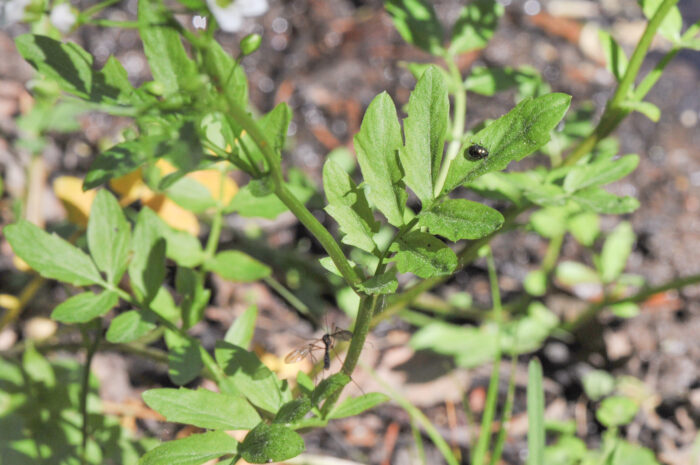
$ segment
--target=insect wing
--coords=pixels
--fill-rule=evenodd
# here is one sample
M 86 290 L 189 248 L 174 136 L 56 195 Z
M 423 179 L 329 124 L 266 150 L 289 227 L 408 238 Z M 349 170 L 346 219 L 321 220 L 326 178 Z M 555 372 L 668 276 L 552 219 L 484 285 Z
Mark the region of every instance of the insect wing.
M 351 331 L 345 330 L 337 330 L 330 336 L 338 340 L 343 341 L 349 341 L 353 337 L 353 333 Z
M 292 363 L 296 363 L 302 360 L 309 355 L 313 347 L 309 345 L 305 345 L 294 350 L 287 354 L 284 359 L 285 363 L 291 364 Z

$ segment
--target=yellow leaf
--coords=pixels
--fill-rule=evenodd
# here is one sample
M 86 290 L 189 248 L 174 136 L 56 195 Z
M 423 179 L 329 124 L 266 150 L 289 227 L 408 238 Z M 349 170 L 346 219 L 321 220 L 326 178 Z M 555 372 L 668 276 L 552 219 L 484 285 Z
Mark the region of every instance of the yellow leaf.
M 68 220 L 73 223 L 84 228 L 87 226 L 88 217 L 91 205 L 96 195 L 96 190 L 82 191 L 83 180 L 79 178 L 71 176 L 62 176 L 55 179 L 53 183 L 53 188 L 57 197 L 63 204 L 67 212 Z
M 199 224 L 196 216 L 192 213 L 184 209 L 172 201 L 162 194 L 157 194 L 152 196 L 147 200 L 142 201 L 144 205 L 155 211 L 167 224 L 176 229 L 185 231 L 195 236 L 199 234 Z
M 110 180 L 110 187 L 120 196 L 120 205 L 125 206 L 145 197 L 152 197 L 153 193 L 143 181 L 141 168 L 138 169 L 121 177 Z
M 223 205 L 228 205 L 232 200 L 238 191 L 238 187 L 234 180 L 225 174 L 215 169 L 196 171 L 188 174 L 187 177 L 192 178 L 204 186 L 210 191 L 212 198 Z

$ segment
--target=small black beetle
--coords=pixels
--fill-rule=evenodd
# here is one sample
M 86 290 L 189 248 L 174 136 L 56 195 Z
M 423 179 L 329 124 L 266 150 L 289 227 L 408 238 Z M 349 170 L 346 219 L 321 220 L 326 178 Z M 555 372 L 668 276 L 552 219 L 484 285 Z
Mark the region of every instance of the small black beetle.
M 474 145 L 469 146 L 465 153 L 466 158 L 472 161 L 477 161 L 488 157 L 489 152 L 486 148 L 482 146 L 477 144 L 472 144 Z

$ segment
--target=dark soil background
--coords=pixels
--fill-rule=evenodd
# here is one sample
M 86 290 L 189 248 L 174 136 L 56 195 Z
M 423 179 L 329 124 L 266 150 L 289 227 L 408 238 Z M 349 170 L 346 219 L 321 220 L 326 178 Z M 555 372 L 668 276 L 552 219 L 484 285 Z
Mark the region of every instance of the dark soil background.
M 238 39 L 250 31 L 264 34 L 262 49 L 242 61 L 250 80 L 252 102 L 263 112 L 284 100 L 294 109 L 290 146 L 285 155 L 286 165 L 299 167 L 319 185 L 322 164 L 330 149 L 350 145 L 366 106 L 376 94 L 387 89 L 399 107 L 407 102 L 414 80 L 399 61 L 432 61 L 430 56 L 404 43 L 378 1 L 298 0 L 273 2 L 266 16 L 249 20 L 241 34 L 219 36 L 227 50 L 235 50 Z M 640 379 L 647 399 L 633 424 L 623 430 L 628 439 L 652 448 L 665 464 L 691 465 L 691 449 L 700 421 L 700 285 L 656 296 L 643 304 L 640 316 L 622 321 L 605 314 L 565 342 L 552 340 L 538 354 L 545 366 L 548 419 L 575 419 L 579 436 L 595 447 L 602 432 L 593 415 L 594 407 L 583 395 L 580 375 L 595 368 Z M 632 114 L 617 131 L 622 153 L 638 153 L 642 159 L 635 173 L 612 186 L 615 193 L 637 196 L 642 206 L 629 217 L 638 238 L 626 270 L 656 284 L 700 271 L 700 54 L 684 51 L 675 58 L 647 99 L 662 109 L 661 121 L 654 123 L 639 114 Z M 644 27 L 641 12 L 634 0 L 564 1 L 509 0 L 495 37 L 485 51 L 462 55 L 460 65 L 465 76 L 472 65 L 505 66 L 531 65 L 541 72 L 554 91 L 573 94 L 572 109 L 592 100 L 598 116 L 614 88 L 613 79 L 593 51 L 598 36 L 589 32 L 594 23 L 612 31 L 629 54 Z M 490 369 L 453 370 L 449 360 L 426 353 L 415 353 L 406 345 L 413 327 L 397 318 L 379 324 L 362 359 L 429 416 L 448 441 L 466 457 L 474 430 L 463 411 L 463 401 L 479 414 Z M 254 343 L 265 361 L 286 373 L 278 358 L 313 334 L 315 329 L 266 284 L 236 285 L 212 279 L 214 295 L 203 322 L 193 330 L 209 348 L 246 307 L 249 293 L 254 292 L 261 312 Z M 361 416 L 331 423 L 327 429 L 305 435 L 308 452 L 368 463 L 417 463 L 409 416 L 395 405 L 387 404 Z M 25 192 L 28 155 L 10 146 L 18 131 L 14 119 L 32 102 L 24 86 L 34 73 L 15 51 L 12 38 L 27 29 L 20 25 L 0 32 L 0 170 L 7 190 L 0 204 L 0 227 L 14 220 L 10 203 Z M 101 380 L 106 411 L 120 415 L 136 431 L 172 439 L 180 427 L 148 418 L 139 399 L 142 390 L 168 384 L 165 365 L 105 351 L 96 357 L 93 369 Z M 320 251 L 291 215 L 285 213 L 273 222 L 228 217 L 229 230 L 223 237 L 226 247 L 240 247 L 273 259 L 277 279 L 290 284 L 289 268 L 301 273 L 319 272 L 300 260 L 301 253 Z M 80 120 L 84 133 L 54 136 L 44 154 L 47 181 L 40 210 L 48 223 L 65 217 L 49 186 L 54 176 L 84 174 L 98 145 L 113 138 L 128 122 L 92 113 Z M 521 291 L 525 274 L 537 266 L 545 252 L 546 242 L 533 233 L 518 231 L 502 235 L 493 244 L 505 300 Z M 124 64 L 134 84 L 150 79 L 136 32 L 85 27 L 71 37 L 95 55 L 98 67 L 113 53 Z M 0 333 L 0 351 L 7 350 L 66 296 L 59 286 L 46 286 L 13 326 Z M 525 393 L 527 357 L 521 357 L 517 370 L 517 402 L 504 457 L 505 463 L 524 463 L 526 451 Z M 477 304 L 490 305 L 484 264 L 478 261 L 435 292 L 440 297 L 461 289 L 471 292 Z M 514 105 L 512 92 L 489 99 L 469 94 L 467 125 L 502 115 Z M 341 326 L 348 321 L 335 310 L 329 285 L 320 277 L 315 289 L 301 289 L 302 299 L 318 311 L 329 310 L 328 320 Z M 12 293 L 18 290 L 8 245 L 3 240 L 0 258 L 0 292 Z M 550 308 L 563 316 L 585 306 L 585 302 L 565 293 L 555 293 L 545 300 Z M 451 25 L 463 1 L 435 1 L 442 23 Z M 135 17 L 136 1 L 130 0 L 108 10 L 103 17 L 122 20 Z M 686 26 L 700 19 L 700 1 L 680 0 Z M 573 239 L 565 240 L 562 258 L 591 261 Z M 266 243 L 250 243 L 241 232 L 252 221 L 265 231 Z M 380 389 L 364 370 L 358 369 L 354 380 L 367 392 Z M 648 71 L 668 46 L 660 41 L 643 67 Z M 424 435 L 428 463 L 442 463 L 442 458 Z M 322 199 L 313 199 L 310 205 L 329 227 L 336 227 L 322 212 Z M 609 232 L 621 219 L 617 217 L 603 217 L 602 229 Z

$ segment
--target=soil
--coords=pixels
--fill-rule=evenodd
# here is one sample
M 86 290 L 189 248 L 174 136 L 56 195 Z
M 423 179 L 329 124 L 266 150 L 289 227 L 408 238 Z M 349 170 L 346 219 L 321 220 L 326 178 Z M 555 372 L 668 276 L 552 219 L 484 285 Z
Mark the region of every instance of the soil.
M 287 2 L 273 1 L 266 16 L 248 22 L 241 34 L 219 36 L 226 50 L 234 50 L 238 39 L 250 31 L 264 33 L 262 49 L 242 61 L 251 83 L 251 100 L 263 113 L 284 100 L 294 109 L 290 146 L 284 155 L 286 165 L 298 167 L 319 185 L 324 158 L 331 149 L 351 145 L 365 108 L 377 93 L 387 90 L 399 107 L 406 103 L 415 81 L 400 61 L 434 61 L 428 55 L 402 41 L 379 1 L 297 0 Z M 552 339 L 536 354 L 545 364 L 547 419 L 575 419 L 578 433 L 591 446 L 599 445 L 601 429 L 593 415 L 595 405 L 586 399 L 581 388 L 581 375 L 592 369 L 606 369 L 616 377 L 631 376 L 640 380 L 648 402 L 624 434 L 630 439 L 654 450 L 664 464 L 689 465 L 700 422 L 700 285 L 656 296 L 643 304 L 639 316 L 624 321 L 605 313 L 566 340 Z M 638 153 L 641 160 L 636 172 L 612 186 L 613 193 L 637 196 L 642 206 L 630 216 L 602 218 L 602 231 L 609 232 L 622 218 L 631 222 L 638 237 L 626 271 L 654 284 L 700 272 L 700 74 L 700 53 L 682 52 L 675 58 L 647 99 L 662 110 L 657 124 L 635 112 L 617 130 L 622 153 Z M 548 2 L 510 0 L 495 36 L 486 50 L 461 56 L 460 67 L 465 75 L 473 65 L 502 66 L 530 65 L 541 71 L 553 90 L 573 95 L 572 108 L 593 100 L 598 116 L 614 88 L 613 79 L 592 53 L 581 25 L 594 22 L 620 34 L 620 40 L 629 55 L 642 19 L 636 1 Z M 453 447 L 467 459 L 474 430 L 462 408 L 465 401 L 478 417 L 491 368 L 455 369 L 450 360 L 427 352 L 416 353 L 406 345 L 414 327 L 396 317 L 380 324 L 373 333 L 362 360 L 426 414 Z M 209 348 L 246 307 L 248 293 L 254 292 L 261 312 L 253 343 L 260 353 L 281 356 L 315 332 L 311 324 L 266 284 L 236 285 L 212 278 L 214 293 L 204 321 L 192 330 Z M 332 422 L 328 428 L 305 434 L 307 452 L 343 458 L 362 463 L 417 463 L 409 415 L 395 404 L 387 404 L 358 417 Z M 10 147 L 18 131 L 16 117 L 30 100 L 25 87 L 34 72 L 17 54 L 11 39 L 27 29 L 15 26 L 0 32 L 0 171 L 5 181 L 0 227 L 12 221 L 11 200 L 24 192 L 29 155 Z M 303 263 L 303 253 L 320 253 L 319 247 L 289 214 L 282 214 L 275 222 L 230 218 L 224 245 L 249 250 L 273 264 L 276 278 L 293 288 L 294 275 L 319 271 Z M 44 155 L 47 177 L 40 215 L 49 223 L 65 216 L 49 187 L 52 179 L 62 174 L 84 174 L 100 141 L 113 139 L 128 121 L 93 114 L 81 119 L 82 133 L 52 137 Z M 169 384 L 163 364 L 106 351 L 94 358 L 94 372 L 102 381 L 102 398 L 111 406 L 139 405 L 142 390 Z M 547 243 L 532 232 L 519 230 L 502 235 L 492 243 L 506 303 L 522 289 L 523 277 L 542 260 Z M 133 83 L 140 84 L 150 76 L 135 32 L 85 28 L 71 37 L 93 54 L 99 67 L 113 53 L 125 66 Z M 516 405 L 503 460 L 510 464 L 525 463 L 526 451 L 525 389 L 528 357 L 521 357 L 516 368 Z M 485 264 L 478 261 L 435 292 L 438 297 L 467 289 L 481 307 L 490 305 Z M 333 309 L 332 286 L 320 275 L 314 275 L 294 292 L 317 313 L 332 312 L 328 320 L 342 326 L 348 320 Z M 48 313 L 66 295 L 63 287 L 49 286 L 29 306 L 6 338 L 20 339 L 29 322 Z M 498 117 L 513 106 L 513 92 L 490 98 L 469 94 L 467 125 L 472 126 L 486 118 Z M 3 241 L 0 262 L 1 292 L 16 292 L 22 281 L 13 270 L 8 246 Z M 143 418 L 133 425 L 137 432 L 171 439 L 179 427 Z M 545 300 L 548 307 L 562 316 L 581 306 L 581 299 L 556 291 Z M 591 262 L 589 254 L 572 239 L 565 240 L 561 257 Z M 439 16 L 447 25 L 456 17 L 461 1 L 435 1 Z M 119 20 L 134 17 L 136 1 L 131 0 L 107 11 L 106 17 Z M 700 17 L 700 2 L 683 0 L 678 3 L 688 26 Z M 575 10 L 585 3 L 581 18 L 564 18 L 547 9 L 558 3 Z M 380 389 L 366 371 L 359 368 L 353 380 L 366 392 Z M 252 221 L 264 230 L 266 243 L 247 240 L 242 230 Z M 311 199 L 310 208 L 330 229 L 336 226 L 322 213 L 323 199 Z M 427 463 L 442 463 L 442 458 L 423 433 Z M 648 71 L 663 53 L 664 43 L 657 44 L 644 68 Z M 535 4 L 543 8 L 537 15 L 526 14 Z M 508 377 L 508 364 L 503 364 L 502 379 Z

